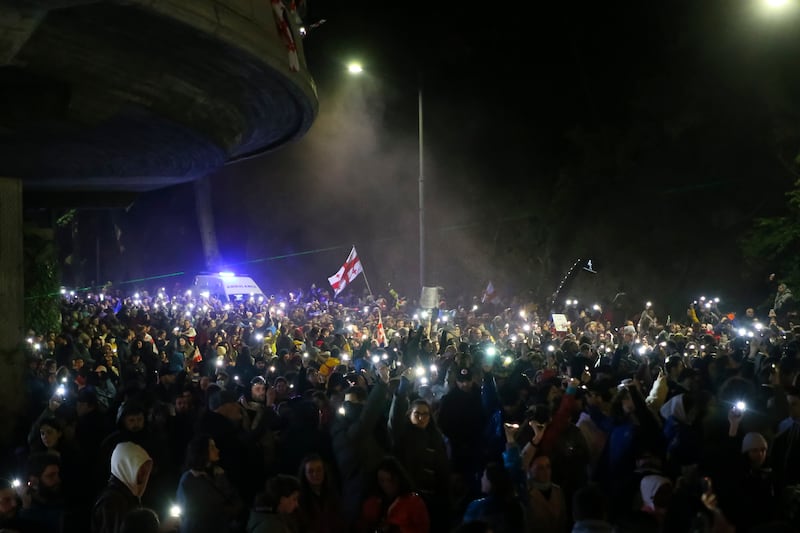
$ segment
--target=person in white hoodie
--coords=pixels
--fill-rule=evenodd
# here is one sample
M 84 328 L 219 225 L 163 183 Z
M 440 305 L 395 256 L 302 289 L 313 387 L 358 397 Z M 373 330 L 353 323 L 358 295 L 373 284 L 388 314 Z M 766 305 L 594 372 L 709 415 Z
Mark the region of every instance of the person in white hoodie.
M 111 475 L 106 487 L 94 505 L 92 520 L 92 533 L 120 533 L 123 520 L 128 512 L 141 506 L 141 498 L 145 491 L 153 465 L 153 461 L 145 450 L 140 446 L 131 442 L 120 442 L 114 449 L 111 459 Z

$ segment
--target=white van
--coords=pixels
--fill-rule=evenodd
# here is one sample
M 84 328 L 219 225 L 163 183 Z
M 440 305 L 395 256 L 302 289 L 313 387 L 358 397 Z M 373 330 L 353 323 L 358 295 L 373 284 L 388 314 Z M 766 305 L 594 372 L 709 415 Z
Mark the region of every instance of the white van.
M 193 290 L 198 294 L 204 296 L 208 295 L 226 301 L 240 301 L 255 298 L 264 297 L 264 293 L 252 278 L 231 273 L 225 272 L 221 272 L 217 274 L 199 275 L 196 276 Z

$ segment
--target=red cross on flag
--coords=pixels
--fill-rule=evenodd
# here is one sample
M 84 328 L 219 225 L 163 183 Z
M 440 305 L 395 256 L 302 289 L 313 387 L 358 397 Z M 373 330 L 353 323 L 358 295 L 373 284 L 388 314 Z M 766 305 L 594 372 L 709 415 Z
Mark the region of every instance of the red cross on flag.
M 353 247 L 346 261 L 336 274 L 328 278 L 329 282 L 335 293 L 337 295 L 360 274 L 363 272 L 363 268 L 354 246 Z
M 376 341 L 380 347 L 386 347 L 386 339 L 385 330 L 382 322 L 382 318 L 379 314 L 379 321 L 376 330 Z

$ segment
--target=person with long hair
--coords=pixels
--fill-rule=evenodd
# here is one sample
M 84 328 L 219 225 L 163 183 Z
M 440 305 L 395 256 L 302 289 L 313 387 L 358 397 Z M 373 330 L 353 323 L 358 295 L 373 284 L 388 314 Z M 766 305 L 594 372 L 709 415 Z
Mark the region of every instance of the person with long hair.
M 446 446 L 443 437 L 434 420 L 431 405 L 423 399 L 417 399 L 409 404 L 405 391 L 408 382 L 402 377 L 400 386 L 394 395 L 390 411 L 389 429 L 393 450 L 401 464 L 408 472 L 419 494 L 427 504 L 433 528 L 437 530 L 445 530 L 449 527 L 451 504 L 449 494 L 449 486 L 451 475 Z
M 298 476 L 300 484 L 299 506 L 301 510 L 297 517 L 301 533 L 344 533 L 346 529 L 345 521 L 339 509 L 340 501 L 340 496 L 330 472 L 328 464 L 317 454 L 310 454 L 303 459 L 300 466 Z
M 213 439 L 208 434 L 202 434 L 192 438 L 187 447 L 185 471 L 181 477 L 177 491 L 177 502 L 183 511 L 181 517 L 181 531 L 196 533 L 228 531 L 232 522 L 234 522 L 242 509 L 242 505 L 235 488 L 230 483 L 223 469 L 218 464 L 221 455 Z
M 408 474 L 394 457 L 386 457 L 378 465 L 373 493 L 363 504 L 360 517 L 356 524 L 355 530 L 360 533 L 386 532 L 397 533 L 428 533 L 430 529 L 429 517 L 425 503 L 420 496 L 413 492 L 411 479 Z

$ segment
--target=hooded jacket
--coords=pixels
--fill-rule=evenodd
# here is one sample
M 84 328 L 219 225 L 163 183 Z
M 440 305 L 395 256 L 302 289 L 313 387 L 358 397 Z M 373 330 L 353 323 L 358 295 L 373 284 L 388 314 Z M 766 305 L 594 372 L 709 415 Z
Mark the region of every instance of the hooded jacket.
M 137 483 L 137 476 L 140 469 L 146 462 L 151 461 L 150 457 L 142 447 L 131 442 L 122 442 L 116 446 L 111 458 L 111 475 L 108 484 L 94 506 L 92 520 L 92 533 L 118 533 L 125 515 L 130 511 L 141 506 L 141 496 L 144 492 L 147 484 L 147 480 L 142 484 Z

